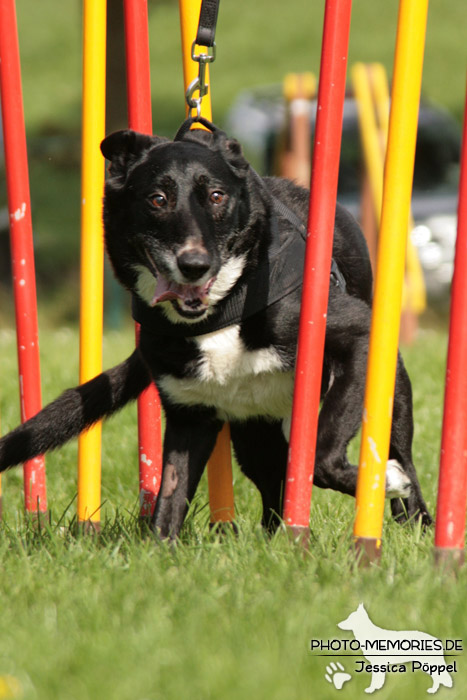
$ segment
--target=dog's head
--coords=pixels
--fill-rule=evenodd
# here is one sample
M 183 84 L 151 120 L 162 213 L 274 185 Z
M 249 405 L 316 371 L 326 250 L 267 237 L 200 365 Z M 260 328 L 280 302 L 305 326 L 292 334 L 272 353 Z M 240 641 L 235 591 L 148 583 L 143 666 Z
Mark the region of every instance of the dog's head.
M 252 217 L 251 191 L 247 183 L 249 167 L 238 143 L 217 130 L 213 133 L 197 129 L 187 133 L 179 140 L 171 141 L 126 130 L 109 135 L 101 144 L 102 153 L 110 161 L 109 176 L 105 187 L 104 218 L 107 251 L 119 281 L 136 293 L 150 306 L 160 304 L 171 321 L 178 322 L 203 320 L 210 310 L 233 286 L 242 273 L 249 243 L 248 224 Z

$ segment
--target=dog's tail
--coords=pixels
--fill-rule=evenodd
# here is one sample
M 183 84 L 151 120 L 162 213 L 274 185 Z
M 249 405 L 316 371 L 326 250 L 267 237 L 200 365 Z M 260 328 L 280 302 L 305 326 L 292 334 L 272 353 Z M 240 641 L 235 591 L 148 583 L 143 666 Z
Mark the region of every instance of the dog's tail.
M 122 363 L 79 386 L 68 390 L 33 417 L 0 439 L 0 471 L 21 463 L 62 445 L 103 418 L 111 415 L 136 398 L 151 382 L 150 376 L 141 359 L 137 349 L 131 356 Z

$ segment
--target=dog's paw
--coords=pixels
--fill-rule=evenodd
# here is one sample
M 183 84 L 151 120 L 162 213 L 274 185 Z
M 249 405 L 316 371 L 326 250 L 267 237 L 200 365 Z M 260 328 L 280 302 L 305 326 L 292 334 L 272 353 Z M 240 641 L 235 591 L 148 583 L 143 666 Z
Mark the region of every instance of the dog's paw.
M 386 474 L 386 498 L 406 498 L 410 495 L 411 489 L 411 481 L 397 460 L 392 459 L 387 461 Z
M 347 681 L 351 680 L 351 675 L 345 672 L 345 670 L 342 664 L 338 662 L 337 663 L 331 662 L 329 666 L 326 667 L 326 672 L 325 678 L 329 683 L 333 684 L 336 689 L 340 690 Z

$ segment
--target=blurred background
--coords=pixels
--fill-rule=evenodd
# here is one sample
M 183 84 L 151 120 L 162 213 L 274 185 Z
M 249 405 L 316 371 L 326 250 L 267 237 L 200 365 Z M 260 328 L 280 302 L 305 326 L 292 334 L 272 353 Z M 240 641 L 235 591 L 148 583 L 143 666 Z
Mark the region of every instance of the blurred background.
M 72 323 L 78 318 L 81 79 L 82 2 L 75 0 L 60 3 L 55 0 L 17 0 L 17 7 L 28 145 L 40 320 L 41 325 Z M 263 173 L 274 171 L 274 152 L 283 135 L 287 119 L 282 87 L 285 74 L 312 71 L 318 76 L 324 1 L 290 0 L 286 2 L 221 0 L 216 40 L 218 55 L 210 73 L 214 120 L 240 139 L 254 165 Z M 464 101 L 467 58 L 467 4 L 462 0 L 445 3 L 433 0 L 429 9 L 419 137 L 413 202 L 415 225 L 413 240 L 419 252 L 427 288 L 429 307 L 424 322 L 443 321 L 447 310 L 455 232 L 456 194 L 461 121 Z M 178 7 L 177 0 L 149 0 L 150 40 L 152 72 L 153 126 L 156 133 L 172 136 L 185 115 Z M 397 18 L 398 0 L 354 0 L 350 44 L 349 69 L 356 61 L 382 63 L 391 77 Z M 126 104 L 122 0 L 108 0 L 108 49 L 107 132 L 126 127 Z M 346 103 L 339 198 L 358 216 L 362 173 L 362 160 L 355 104 L 350 93 Z M 13 318 L 3 152 L 0 148 L 0 321 L 3 326 L 13 326 Z M 110 326 L 129 318 L 127 302 L 107 278 L 111 312 L 106 315 Z

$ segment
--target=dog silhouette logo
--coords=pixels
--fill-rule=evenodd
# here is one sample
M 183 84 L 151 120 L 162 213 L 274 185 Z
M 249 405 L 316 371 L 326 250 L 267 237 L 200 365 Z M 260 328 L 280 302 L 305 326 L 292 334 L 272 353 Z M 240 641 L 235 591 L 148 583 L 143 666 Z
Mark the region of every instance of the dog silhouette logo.
M 436 693 L 440 686 L 451 688 L 454 682 L 448 670 L 455 671 L 455 664 L 447 665 L 444 658 L 442 641 L 427 633 L 414 630 L 397 631 L 380 628 L 372 622 L 362 602 L 346 619 L 337 624 L 340 629 L 352 632 L 360 647 L 362 654 L 369 661 L 367 666 L 360 660 L 361 668 L 356 670 L 371 672 L 371 684 L 364 691 L 369 694 L 383 687 L 387 672 L 396 672 L 421 670 L 431 676 L 433 684 L 426 692 Z M 345 681 L 350 680 L 349 674 L 343 675 L 344 668 L 336 668 L 326 679 L 340 689 Z

